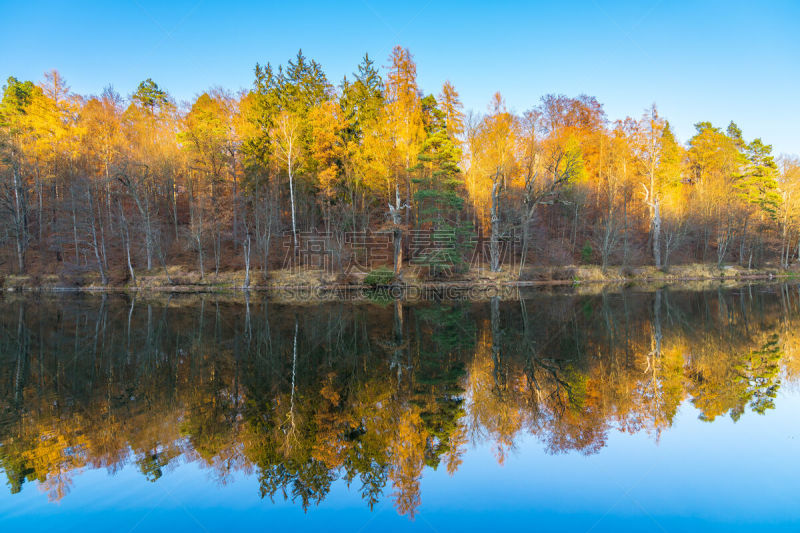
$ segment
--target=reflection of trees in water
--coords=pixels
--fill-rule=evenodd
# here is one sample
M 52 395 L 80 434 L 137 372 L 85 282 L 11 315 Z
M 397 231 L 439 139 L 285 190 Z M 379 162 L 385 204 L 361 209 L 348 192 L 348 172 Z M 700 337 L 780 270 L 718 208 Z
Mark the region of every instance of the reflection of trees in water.
M 38 480 L 54 500 L 65 496 L 73 473 L 89 467 L 115 470 L 134 462 L 148 480 L 156 481 L 183 456 L 209 466 L 221 484 L 240 472 L 257 474 L 262 497 L 288 497 L 305 507 L 324 499 L 337 479 L 344 479 L 372 507 L 391 484 L 397 510 L 412 516 L 421 502 L 420 481 L 425 466 L 456 472 L 469 438 L 492 441 L 500 462 L 523 434 L 533 434 L 543 441 L 548 451 L 594 453 L 603 447 L 609 430 L 660 432 L 670 427 L 680 404 L 688 399 L 707 421 L 726 414 L 736 420 L 748 409 L 761 414 L 773 407 L 778 386 L 796 374 L 798 288 L 777 286 L 708 292 L 604 293 L 596 297 L 540 294 L 514 302 L 372 305 L 329 304 L 295 308 L 270 304 L 263 298 L 173 297 L 157 300 L 121 296 L 6 299 L 0 305 L 0 461 L 14 493 L 27 481 Z

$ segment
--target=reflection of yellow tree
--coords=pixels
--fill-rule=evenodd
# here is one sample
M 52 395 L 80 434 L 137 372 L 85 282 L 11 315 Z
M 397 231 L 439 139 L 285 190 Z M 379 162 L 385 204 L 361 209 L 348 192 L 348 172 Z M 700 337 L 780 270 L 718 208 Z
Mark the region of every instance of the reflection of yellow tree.
M 645 378 L 638 390 L 643 414 L 649 421 L 651 429 L 658 435 L 661 431 L 670 427 L 677 412 L 678 407 L 684 398 L 685 383 L 683 354 L 686 353 L 685 346 L 681 345 L 673 346 L 668 349 L 661 350 L 659 354 L 654 354 L 645 371 Z
M 468 428 L 466 422 L 461 418 L 457 423 L 455 430 L 449 435 L 447 445 L 447 450 L 445 454 L 445 459 L 447 472 L 453 476 L 463 461 L 463 455 L 468 439 Z
M 395 489 L 394 495 L 396 507 L 401 514 L 406 514 L 413 517 L 421 501 L 420 492 L 420 483 L 424 462 L 425 435 L 421 433 L 422 421 L 419 415 L 414 408 L 406 408 L 397 413 L 399 419 L 394 433 L 389 444 L 389 449 L 392 459 L 393 466 L 389 474 Z
M 52 501 L 61 500 L 69 491 L 72 475 L 87 466 L 87 439 L 80 434 L 81 426 L 79 418 L 74 425 L 63 422 L 56 427 L 50 427 L 37 424 L 27 428 L 27 436 L 21 441 L 27 444 L 20 452 L 20 459 L 33 474 L 41 484 L 40 489 L 48 494 L 48 498 Z
M 514 438 L 522 429 L 523 417 L 518 405 L 513 400 L 520 395 L 515 394 L 515 382 L 509 381 L 503 386 L 498 386 L 494 363 L 491 356 L 492 343 L 488 335 L 484 335 L 477 344 L 475 356 L 469 369 L 468 392 L 470 399 L 470 422 L 473 435 L 487 438 L 495 442 L 498 462 L 503 463 L 506 455 L 514 447 Z

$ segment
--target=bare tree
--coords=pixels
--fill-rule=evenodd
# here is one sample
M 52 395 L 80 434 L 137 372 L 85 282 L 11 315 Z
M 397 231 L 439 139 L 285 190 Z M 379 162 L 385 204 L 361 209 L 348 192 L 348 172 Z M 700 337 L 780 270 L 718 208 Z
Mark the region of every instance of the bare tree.
M 402 248 L 403 226 L 402 210 L 409 210 L 409 204 L 401 202 L 399 190 L 399 186 L 396 182 L 395 187 L 395 205 L 388 203 L 388 214 L 392 228 L 394 247 L 393 259 L 394 269 L 394 274 L 399 276 L 402 266 Z
M 198 257 L 198 264 L 200 271 L 201 279 L 205 279 L 204 260 L 204 250 L 205 230 L 203 196 L 196 194 L 194 183 L 190 181 L 189 204 L 190 218 L 189 231 L 191 238 L 192 245 L 197 253 Z
M 299 248 L 297 235 L 296 220 L 295 194 L 294 187 L 294 174 L 298 166 L 300 145 L 299 140 L 300 131 L 298 118 L 288 112 L 284 112 L 278 118 L 274 134 L 276 138 L 277 153 L 286 166 L 289 183 L 290 194 L 291 214 L 292 232 L 294 252 L 293 256 L 297 255 Z
M 610 169 L 604 173 L 604 189 L 601 194 L 604 212 L 600 229 L 600 240 L 601 260 L 603 272 L 607 269 L 611 255 L 616 249 L 620 236 L 621 222 L 618 216 L 618 199 L 621 187 L 620 179 L 614 169 Z
M 670 259 L 677 248 L 682 244 L 686 237 L 688 232 L 688 224 L 685 217 L 673 216 L 668 216 L 664 218 L 663 228 L 664 226 L 664 237 L 663 241 L 664 245 L 663 256 L 663 270 L 668 270 L 670 263 Z
M 154 252 L 155 246 L 154 223 L 155 214 L 148 189 L 147 180 L 150 170 L 145 164 L 132 165 L 124 164 L 119 170 L 117 176 L 118 181 L 122 184 L 134 202 L 142 219 L 145 238 L 145 247 L 148 272 L 152 270 Z
M 87 206 L 89 214 L 89 226 L 92 246 L 103 285 L 107 285 L 109 280 L 105 266 L 106 261 L 105 257 L 106 255 L 104 238 L 101 237 L 98 244 L 97 220 L 95 214 L 96 203 L 95 202 L 91 184 L 87 184 L 86 189 L 86 194 Z
M 504 180 L 499 167 L 492 178 L 490 217 L 491 224 L 490 245 L 490 271 L 495 272 L 500 272 L 500 235 L 501 231 L 500 212 L 500 204 L 501 198 L 504 188 Z
M 269 255 L 273 231 L 277 223 L 278 211 L 274 195 L 268 186 L 264 186 L 261 195 L 256 200 L 253 216 L 253 230 L 255 234 L 256 246 L 261 258 L 262 274 L 266 279 L 269 265 Z
M 636 140 L 635 147 L 638 154 L 638 161 L 643 169 L 646 182 L 642 184 L 644 191 L 644 202 L 649 208 L 652 249 L 655 267 L 661 270 L 661 228 L 662 224 L 660 198 L 657 175 L 662 152 L 661 139 L 666 123 L 658 114 L 654 104 L 645 114 L 636 126 Z
M 522 222 L 522 235 L 523 239 L 519 271 L 521 275 L 527 256 L 530 240 L 530 227 L 539 206 L 552 204 L 554 200 L 563 188 L 579 169 L 580 161 L 579 154 L 575 151 L 570 151 L 559 144 L 554 147 L 547 156 L 548 160 L 543 164 L 542 148 L 535 138 L 535 125 L 533 116 L 529 113 L 526 118 L 527 127 L 524 158 L 524 180 Z
M 251 257 L 252 238 L 251 225 L 251 218 L 247 204 L 242 211 L 241 223 L 244 231 L 242 237 L 242 248 L 245 265 L 245 279 L 242 286 L 243 289 L 249 289 L 250 283 Z
M 127 218 L 121 201 L 117 200 L 117 208 L 120 219 L 119 223 L 121 230 L 121 235 L 126 254 L 126 261 L 132 283 L 135 287 L 137 284 L 136 277 L 132 262 L 131 253 L 131 245 L 130 230 Z
M 19 159 L 16 149 L 12 149 L 11 154 L 12 180 L 10 184 L 4 184 L 2 197 L 0 197 L 1 204 L 10 215 L 14 240 L 18 271 L 23 274 L 25 270 L 25 254 L 30 241 L 27 221 L 28 217 L 27 198 L 26 192 L 22 182 Z

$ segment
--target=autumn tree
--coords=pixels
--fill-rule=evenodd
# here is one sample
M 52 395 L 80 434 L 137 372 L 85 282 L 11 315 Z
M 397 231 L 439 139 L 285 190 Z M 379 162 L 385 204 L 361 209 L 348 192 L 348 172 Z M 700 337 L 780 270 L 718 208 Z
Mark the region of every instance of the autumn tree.
M 15 246 L 17 267 L 20 274 L 25 272 L 25 253 L 30 241 L 28 218 L 28 191 L 23 179 L 24 149 L 26 138 L 31 132 L 31 126 L 28 114 L 31 101 L 40 90 L 31 82 L 22 82 L 11 76 L 3 89 L 3 97 L 0 103 L 0 121 L 3 162 L 10 168 L 11 180 L 3 183 L 2 206 L 11 219 L 11 225 Z
M 793 239 L 799 239 L 795 257 L 800 259 L 800 158 L 787 156 L 781 158 L 779 164 L 780 170 L 779 179 L 779 191 L 781 195 L 778 216 L 781 226 L 781 263 L 784 268 L 788 268 L 790 264 L 792 255 L 792 248 L 791 244 Z
M 645 112 L 645 113 L 636 125 L 634 135 L 633 148 L 643 177 L 644 201 L 649 210 L 650 230 L 650 238 L 652 242 L 652 255 L 656 269 L 662 269 L 662 246 L 661 242 L 662 220 L 662 185 L 659 181 L 660 174 L 659 169 L 663 153 L 662 142 L 664 138 L 665 120 L 659 116 L 655 104 Z
M 689 141 L 689 165 L 692 183 L 695 190 L 694 199 L 698 204 L 698 211 L 703 222 L 702 255 L 704 261 L 711 242 L 711 237 L 716 236 L 717 264 L 722 264 L 728 252 L 736 231 L 738 202 L 728 201 L 738 197 L 734 192 L 734 184 L 741 175 L 745 161 L 736 140 L 708 122 L 701 122 L 695 125 L 697 132 Z
M 444 106 L 439 104 L 433 96 L 429 95 L 421 100 L 424 129 L 426 134 L 417 157 L 417 163 L 413 168 L 417 177 L 413 179 L 416 189 L 414 200 L 418 215 L 418 224 L 430 231 L 431 249 L 421 251 L 420 255 L 412 260 L 429 268 L 434 277 L 461 267 L 463 241 L 471 228 L 460 219 L 464 203 L 462 192 L 464 187 L 463 178 L 459 165 L 461 153 L 451 127 L 448 133 L 448 119 Z M 450 100 L 450 112 L 454 113 L 458 105 L 456 101 Z M 461 116 L 452 113 L 450 120 L 459 121 Z
M 489 112 L 477 125 L 475 133 L 469 136 L 472 142 L 470 167 L 469 171 L 472 175 L 469 192 L 477 208 L 489 216 L 484 218 L 484 223 L 488 222 L 490 234 L 490 270 L 497 273 L 500 269 L 500 241 L 504 232 L 503 225 L 502 198 L 505 190 L 517 177 L 518 120 L 506 108 L 505 103 L 500 93 L 495 93 L 489 108 Z
M 385 88 L 386 106 L 386 131 L 390 136 L 391 142 L 390 169 L 394 176 L 394 205 L 389 204 L 389 216 L 393 226 L 394 248 L 394 268 L 396 275 L 402 267 L 402 246 L 403 226 L 409 227 L 412 208 L 409 204 L 412 199 L 412 185 L 410 171 L 424 133 L 420 98 L 416 80 L 416 65 L 409 51 L 397 45 L 391 53 Z M 405 202 L 401 202 L 401 184 L 404 188 Z
M 164 236 L 160 227 L 159 213 L 164 207 L 162 199 L 167 198 L 171 207 L 173 223 L 177 232 L 177 205 L 174 162 L 178 149 L 174 133 L 175 109 L 167 93 L 158 87 L 152 80 L 148 79 L 141 83 L 131 98 L 131 103 L 123 114 L 123 131 L 129 147 L 116 172 L 118 180 L 125 189 L 136 207 L 142 222 L 144 236 L 147 271 L 152 270 L 154 260 L 159 260 L 166 273 L 166 246 L 161 241 Z
M 339 103 L 341 110 L 341 128 L 339 132 L 342 146 L 341 163 L 345 189 L 348 196 L 351 210 L 351 226 L 353 230 L 368 228 L 372 201 L 386 196 L 388 173 L 389 139 L 385 133 L 386 127 L 384 97 L 385 90 L 383 81 L 377 67 L 366 53 L 353 76 L 354 81 L 349 81 L 346 77 L 342 82 Z
M 219 97 L 215 98 L 204 92 L 193 104 L 191 109 L 185 118 L 185 127 L 182 133 L 185 147 L 192 156 L 192 167 L 189 175 L 200 176 L 200 179 L 191 179 L 189 188 L 190 216 L 191 220 L 190 229 L 197 253 L 202 278 L 204 274 L 203 262 L 204 232 L 204 207 L 206 188 L 210 189 L 211 210 L 210 217 L 214 245 L 215 273 L 219 274 L 221 255 L 221 189 L 224 184 L 224 173 L 228 166 L 228 153 L 229 117 L 225 111 L 224 104 Z M 234 202 L 234 213 L 237 208 Z
M 585 171 L 580 146 L 571 135 L 567 134 L 566 138 L 560 136 L 558 131 L 548 131 L 541 126 L 541 110 L 527 111 L 520 121 L 520 171 L 522 175 L 521 192 L 522 203 L 521 210 L 522 248 L 520 256 L 519 273 L 521 273 L 526 261 L 530 244 L 530 229 L 539 206 L 552 204 L 572 180 L 579 179 Z

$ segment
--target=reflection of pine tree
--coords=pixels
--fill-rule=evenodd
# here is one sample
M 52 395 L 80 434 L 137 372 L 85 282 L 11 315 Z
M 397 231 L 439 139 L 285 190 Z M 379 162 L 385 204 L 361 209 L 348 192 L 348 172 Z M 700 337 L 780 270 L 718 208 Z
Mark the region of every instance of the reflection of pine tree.
M 766 410 L 775 408 L 774 402 L 780 383 L 780 362 L 784 354 L 780 346 L 778 335 L 774 334 L 769 336 L 766 342 L 760 349 L 752 351 L 747 355 L 735 366 L 738 376 L 737 383 L 741 388 L 741 406 L 732 412 L 732 418 L 736 421 L 744 410 L 744 405 L 749 402 L 749 407 L 758 414 L 764 414 Z
M 426 463 L 435 468 L 439 463 L 442 456 L 453 452 L 454 437 L 459 432 L 465 412 L 463 379 L 465 375 L 464 354 L 470 354 L 474 349 L 476 334 L 474 323 L 467 314 L 463 306 L 438 304 L 433 306 L 417 310 L 416 315 L 425 333 L 429 335 L 429 340 L 420 341 L 418 367 L 415 376 L 414 400 L 422 409 L 421 415 L 429 435 L 426 454 Z

